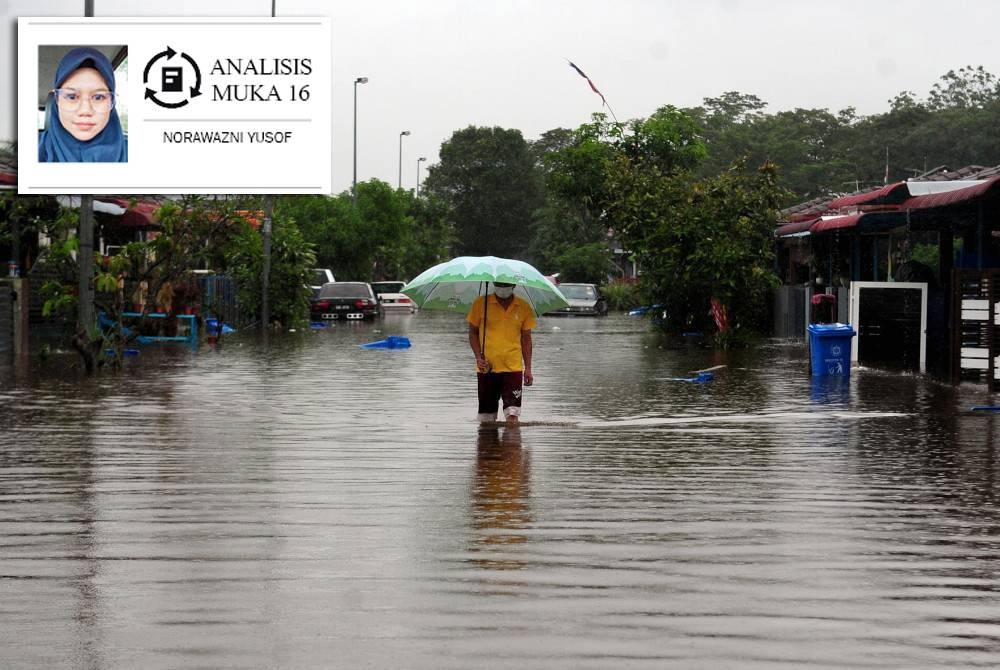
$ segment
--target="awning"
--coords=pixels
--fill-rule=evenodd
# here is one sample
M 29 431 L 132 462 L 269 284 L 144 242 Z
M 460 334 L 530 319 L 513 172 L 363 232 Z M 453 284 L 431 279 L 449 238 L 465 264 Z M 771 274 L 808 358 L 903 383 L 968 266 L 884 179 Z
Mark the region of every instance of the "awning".
M 838 209 L 868 205 L 888 205 L 897 204 L 907 199 L 910 195 L 906 182 L 900 182 L 884 186 L 880 188 L 861 193 L 857 193 L 834 199 L 829 204 L 829 209 Z
M 0 189 L 7 190 L 16 188 L 17 184 L 17 169 L 15 166 L 4 163 L 0 163 Z
M 821 220 L 815 217 L 808 220 L 787 223 L 778 227 L 775 231 L 775 237 L 788 237 L 808 235 L 810 231 L 810 227 Z
M 814 223 L 810 228 L 810 232 L 814 234 L 835 230 L 847 228 L 852 228 L 858 225 L 864 214 L 852 214 L 841 216 L 824 218 Z
M 878 212 L 868 212 L 832 217 L 824 217 L 810 227 L 810 233 L 815 234 L 833 231 L 856 228 L 863 233 L 879 233 L 906 225 L 907 221 L 906 213 L 902 211 L 880 211 Z
M 965 203 L 984 197 L 991 192 L 1000 192 L 1000 176 L 995 176 L 970 186 L 946 192 L 912 196 L 899 206 L 904 210 L 919 210 Z
M 118 218 L 114 219 L 116 224 L 127 227 L 150 227 L 159 225 L 153 213 L 160 207 L 160 203 L 151 201 L 137 201 L 133 203 L 131 199 L 109 196 L 94 196 L 93 201 L 93 211 L 108 214 Z M 55 198 L 61 206 L 71 208 L 79 208 L 81 203 L 81 196 L 64 196 L 60 195 Z
M 120 220 L 116 220 L 117 224 L 126 227 L 140 228 L 158 226 L 158 222 L 154 214 L 160 207 L 162 203 L 150 201 L 135 201 L 125 198 L 98 196 L 95 200 L 95 211 L 97 200 L 119 206 L 124 209 Z

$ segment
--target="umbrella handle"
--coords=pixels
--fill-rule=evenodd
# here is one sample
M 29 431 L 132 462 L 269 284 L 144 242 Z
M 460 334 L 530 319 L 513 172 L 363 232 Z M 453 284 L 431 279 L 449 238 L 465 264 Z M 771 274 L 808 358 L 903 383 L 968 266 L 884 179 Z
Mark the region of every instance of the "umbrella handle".
M 489 373 L 493 369 L 490 363 L 486 358 L 486 335 L 487 321 L 488 299 L 488 282 L 484 282 L 480 284 L 485 286 L 484 295 L 483 326 L 481 330 L 482 334 L 481 352 L 483 358 L 486 363 L 486 368 L 485 372 Z

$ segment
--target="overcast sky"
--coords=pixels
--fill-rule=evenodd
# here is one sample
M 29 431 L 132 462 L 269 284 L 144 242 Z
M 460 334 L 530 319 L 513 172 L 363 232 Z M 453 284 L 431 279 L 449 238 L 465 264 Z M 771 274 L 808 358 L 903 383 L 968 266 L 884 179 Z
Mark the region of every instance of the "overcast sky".
M 663 0 L 276 0 L 277 16 L 331 16 L 334 65 L 333 125 L 335 193 L 351 187 L 354 79 L 367 75 L 370 83 L 358 86 L 358 180 L 379 178 L 395 186 L 398 180 L 400 131 L 413 133 L 403 138 L 402 186 L 414 188 L 418 156 L 436 163 L 440 145 L 456 130 L 472 125 L 520 129 L 528 141 L 555 127 L 576 128 L 601 108 L 601 100 L 567 64 L 569 58 L 585 71 L 604 95 L 619 120 L 647 116 L 663 105 L 692 106 L 726 91 L 752 93 L 769 103 L 768 112 L 804 107 L 836 111 L 852 105 L 862 114 L 886 112 L 888 99 L 907 89 L 923 99 L 943 73 L 967 65 L 980 65 L 1000 76 L 1000 51 L 995 34 L 1000 23 L 1000 1 L 992 0 Z M 84 0 L 0 0 L 0 13 L 4 17 L 0 39 L 0 138 L 14 138 L 14 17 L 83 15 Z M 94 0 L 96 16 L 269 16 L 271 0 Z

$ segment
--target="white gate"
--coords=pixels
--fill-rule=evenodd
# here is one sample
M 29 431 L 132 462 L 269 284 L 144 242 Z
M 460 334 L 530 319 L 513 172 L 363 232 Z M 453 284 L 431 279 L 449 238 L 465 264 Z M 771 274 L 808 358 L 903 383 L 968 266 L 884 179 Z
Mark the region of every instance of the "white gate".
M 851 283 L 850 320 L 858 334 L 852 341 L 851 363 L 865 363 L 874 356 L 876 360 L 883 359 L 885 351 L 892 351 L 887 360 L 898 358 L 905 366 L 912 365 L 921 372 L 926 371 L 927 295 L 927 284 L 903 282 L 865 282 L 857 281 Z

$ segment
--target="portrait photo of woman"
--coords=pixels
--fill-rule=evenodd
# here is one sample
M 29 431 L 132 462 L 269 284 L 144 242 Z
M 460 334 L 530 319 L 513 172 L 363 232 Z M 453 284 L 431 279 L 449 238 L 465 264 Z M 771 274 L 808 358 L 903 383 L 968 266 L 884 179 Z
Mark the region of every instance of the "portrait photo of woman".
M 69 50 L 59 61 L 45 107 L 45 126 L 39 137 L 38 162 L 128 162 L 127 136 L 123 130 L 116 106 L 114 67 L 106 55 L 93 47 L 76 47 Z

